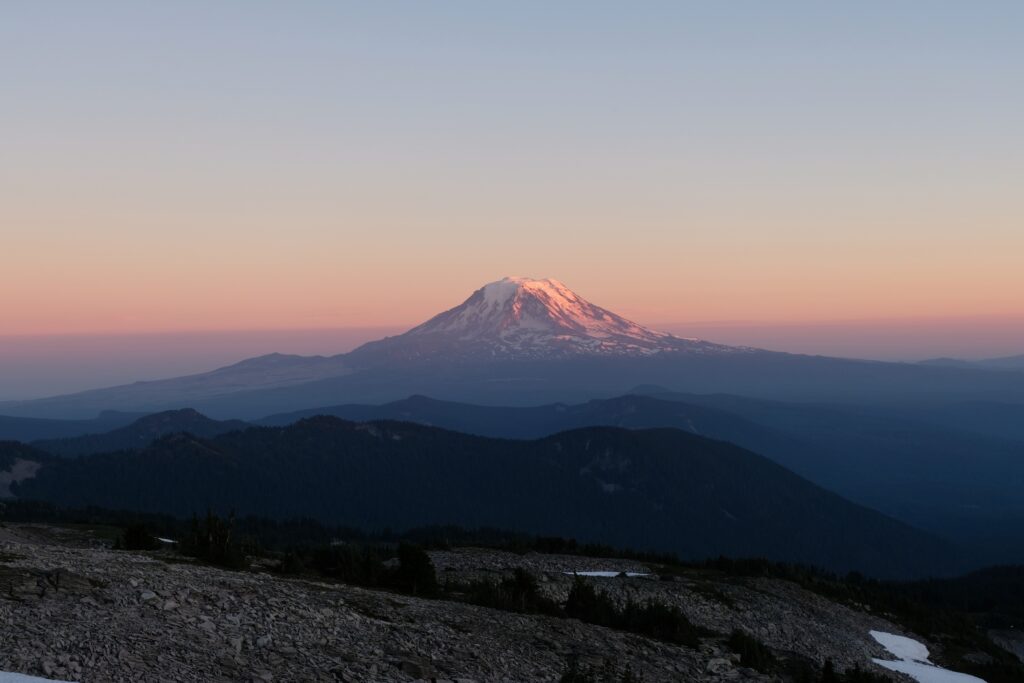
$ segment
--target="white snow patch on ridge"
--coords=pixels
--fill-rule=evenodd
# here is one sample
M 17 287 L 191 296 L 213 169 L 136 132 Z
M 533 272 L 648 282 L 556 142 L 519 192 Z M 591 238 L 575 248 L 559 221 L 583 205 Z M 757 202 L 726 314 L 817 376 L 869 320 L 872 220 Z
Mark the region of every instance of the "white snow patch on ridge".
M 936 666 L 929 661 L 929 651 L 925 645 L 910 638 L 884 632 L 871 630 L 869 634 L 891 654 L 897 657 L 897 661 L 872 658 L 875 663 L 890 670 L 906 674 L 920 683 L 986 683 L 984 680 L 970 675 L 952 671 Z
M 58 681 L 51 679 L 46 679 L 18 673 L 0 672 L 0 683 L 72 683 L 70 682 Z

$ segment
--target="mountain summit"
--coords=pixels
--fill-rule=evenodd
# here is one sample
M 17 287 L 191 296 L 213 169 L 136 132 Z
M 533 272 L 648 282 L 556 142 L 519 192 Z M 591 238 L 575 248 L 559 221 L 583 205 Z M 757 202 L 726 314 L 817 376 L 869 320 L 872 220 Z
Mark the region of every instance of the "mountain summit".
M 409 359 L 455 354 L 462 358 L 556 358 L 579 355 L 650 355 L 663 352 L 696 351 L 723 351 L 736 349 L 698 340 L 681 338 L 647 328 L 587 301 L 558 280 L 506 277 L 481 287 L 460 305 L 442 313 L 402 335 L 371 343 L 353 353 L 352 356 L 383 352 L 390 357 Z
M 504 340 L 512 347 L 529 346 L 532 342 L 559 339 L 576 341 L 596 350 L 613 346 L 618 342 L 644 348 L 658 345 L 671 335 L 650 330 L 588 302 L 557 280 L 507 277 L 476 290 L 464 303 L 437 316 L 410 331 L 410 335 L 453 334 L 465 339 L 498 338 Z
M 480 287 L 463 302 L 402 334 L 368 343 L 346 354 L 308 357 L 276 354 L 249 359 L 211 372 L 0 405 L 0 414 L 16 417 L 90 418 L 102 410 L 153 413 L 188 405 L 216 418 L 257 418 L 300 408 L 354 403 L 385 403 L 420 394 L 453 401 L 521 406 L 560 402 L 582 402 L 596 397 L 619 395 L 629 387 L 652 383 L 688 393 L 736 394 L 791 401 L 907 401 L 919 397 L 933 403 L 941 396 L 950 403 L 980 400 L 1024 404 L 1024 373 L 806 356 L 717 344 L 651 330 L 589 302 L 557 280 L 510 277 Z

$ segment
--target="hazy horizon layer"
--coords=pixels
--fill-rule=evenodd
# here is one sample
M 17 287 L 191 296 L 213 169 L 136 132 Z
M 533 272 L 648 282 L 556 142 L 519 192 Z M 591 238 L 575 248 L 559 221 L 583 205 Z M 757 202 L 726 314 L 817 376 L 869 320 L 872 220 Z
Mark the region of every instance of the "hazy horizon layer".
M 0 336 L 0 401 L 30 399 L 134 382 L 162 379 L 208 371 L 252 357 L 276 352 L 305 355 L 332 355 L 346 352 L 365 342 L 403 331 L 396 328 L 353 328 L 308 330 L 220 331 L 128 334 Z
M 347 352 L 366 342 L 403 332 L 413 325 L 398 327 L 353 327 L 318 329 L 207 331 L 120 334 L 91 334 L 0 336 L 0 401 L 32 399 L 121 384 L 167 378 L 203 372 L 267 353 L 310 355 L 333 355 Z M 731 345 L 752 346 L 775 351 L 888 361 L 915 361 L 940 357 L 978 359 L 1024 354 L 1024 318 L 977 317 L 945 319 L 766 323 L 754 321 L 732 321 L 653 324 L 654 329 Z

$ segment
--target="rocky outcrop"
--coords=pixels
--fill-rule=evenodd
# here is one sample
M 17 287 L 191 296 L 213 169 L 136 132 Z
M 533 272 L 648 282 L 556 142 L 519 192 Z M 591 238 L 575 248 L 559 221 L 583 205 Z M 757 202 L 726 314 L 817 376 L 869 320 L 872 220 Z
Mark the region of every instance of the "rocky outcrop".
M 660 577 L 652 573 L 642 577 L 584 578 L 622 604 L 630 600 L 639 603 L 650 601 L 676 606 L 696 625 L 721 634 L 729 634 L 734 630 L 744 631 L 779 653 L 792 653 L 822 665 L 830 659 L 839 671 L 856 667 L 867 668 L 872 657 L 883 657 L 886 653 L 868 633 L 872 630 L 900 631 L 899 627 L 884 618 L 837 604 L 792 583 L 773 579 L 722 577 L 695 572 L 685 577 Z M 456 551 L 431 553 L 441 578 L 451 581 L 465 581 L 511 575 L 515 567 L 524 567 L 537 577 L 546 595 L 558 601 L 565 601 L 573 581 L 572 572 L 609 571 L 623 573 L 653 571 L 642 564 L 632 561 L 538 554 L 519 555 L 488 550 L 462 549 Z
M 1024 663 L 1024 632 L 1016 630 L 989 630 L 989 636 L 996 644 L 1015 655 L 1019 659 Z
M 89 683 L 155 681 L 557 681 L 573 657 L 586 666 L 632 671 L 646 681 L 768 681 L 772 678 L 742 667 L 720 637 L 704 637 L 699 648 L 676 646 L 568 619 L 508 613 L 449 601 L 431 600 L 316 581 L 283 579 L 264 572 L 233 572 L 182 562 L 177 556 L 159 553 L 139 554 L 61 542 L 66 536 L 26 533 L 10 527 L 0 537 L 0 669 Z M 619 599 L 660 599 L 682 606 L 694 621 L 725 635 L 739 627 L 763 639 L 771 648 L 868 666 L 870 656 L 883 654 L 866 638 L 870 625 L 897 629 L 883 620 L 835 605 L 790 585 L 770 580 L 716 585 L 721 597 L 692 582 L 610 578 L 594 580 Z M 487 576 L 494 578 L 521 565 L 540 577 L 545 592 L 564 597 L 573 578 L 562 572 L 577 570 L 646 571 L 644 566 L 629 562 L 469 550 L 432 555 L 442 581 Z

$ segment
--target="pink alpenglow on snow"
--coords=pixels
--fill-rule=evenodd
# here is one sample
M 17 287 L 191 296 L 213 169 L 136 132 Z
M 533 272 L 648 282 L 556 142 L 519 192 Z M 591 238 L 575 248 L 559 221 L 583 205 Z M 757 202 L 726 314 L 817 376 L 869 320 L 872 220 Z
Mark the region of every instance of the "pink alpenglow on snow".
M 652 330 L 587 301 L 558 280 L 507 277 L 479 288 L 460 305 L 436 316 L 399 337 L 384 341 L 401 357 L 441 345 L 456 345 L 466 355 L 495 357 L 543 357 L 581 355 L 649 355 L 666 352 L 734 352 L 738 349 Z

